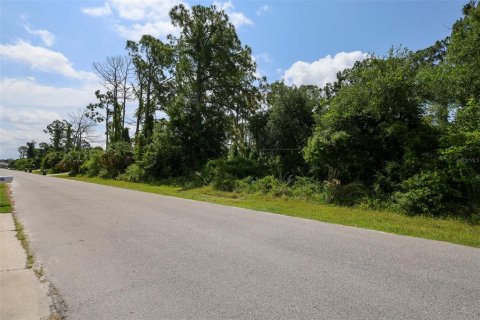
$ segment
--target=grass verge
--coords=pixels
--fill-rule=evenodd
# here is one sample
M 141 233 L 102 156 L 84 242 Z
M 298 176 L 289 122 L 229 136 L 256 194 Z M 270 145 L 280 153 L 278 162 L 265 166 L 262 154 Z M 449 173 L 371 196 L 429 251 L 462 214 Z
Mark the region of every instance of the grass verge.
M 12 211 L 11 198 L 10 200 L 9 190 L 7 184 L 0 184 L 0 213 L 9 213 Z
M 391 233 L 416 237 L 444 241 L 474 247 L 480 247 L 480 225 L 471 223 L 458 219 L 441 219 L 422 216 L 409 216 L 397 213 L 386 211 L 371 210 L 314 203 L 310 201 L 290 198 L 276 198 L 270 195 L 237 193 L 216 191 L 209 186 L 186 190 L 177 186 L 128 182 L 110 179 L 94 178 L 82 176 L 70 177 L 66 175 L 56 177 L 123 188 L 140 191 L 232 206 L 262 211 L 344 225 L 376 230 Z
M 25 251 L 27 256 L 26 264 L 26 268 L 28 269 L 32 268 L 35 262 L 34 256 L 32 251 L 29 245 L 28 239 L 23 226 L 18 220 L 15 216 L 13 218 L 16 232 L 17 232 L 16 236 L 17 238 L 21 243 L 21 244 Z

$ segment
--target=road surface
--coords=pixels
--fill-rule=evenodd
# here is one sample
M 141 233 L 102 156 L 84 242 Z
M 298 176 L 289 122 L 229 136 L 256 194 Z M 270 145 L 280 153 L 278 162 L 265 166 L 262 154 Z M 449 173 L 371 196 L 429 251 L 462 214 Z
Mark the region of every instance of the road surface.
M 44 264 L 47 276 L 67 304 L 66 319 L 480 319 L 480 249 L 420 239 L 217 205 L 26 173 L 1 170 L 0 174 L 14 174 L 13 191 L 17 215 L 23 221 L 38 261 Z

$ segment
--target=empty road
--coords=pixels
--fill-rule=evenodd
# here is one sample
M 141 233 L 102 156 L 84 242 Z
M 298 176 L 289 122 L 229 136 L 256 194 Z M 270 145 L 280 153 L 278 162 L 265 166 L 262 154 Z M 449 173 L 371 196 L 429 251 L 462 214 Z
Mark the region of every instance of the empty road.
M 67 304 L 66 319 L 437 319 L 480 319 L 480 250 L 441 242 L 419 239 L 218 205 L 18 172 L 0 170 L 0 175 L 14 174 L 13 193 L 17 215 L 24 224 L 37 260 L 44 265 L 47 276 Z

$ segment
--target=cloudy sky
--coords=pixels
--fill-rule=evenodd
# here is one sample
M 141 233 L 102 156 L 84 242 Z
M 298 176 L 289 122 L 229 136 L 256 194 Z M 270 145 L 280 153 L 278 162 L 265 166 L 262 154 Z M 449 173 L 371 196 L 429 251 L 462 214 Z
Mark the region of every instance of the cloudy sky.
M 168 12 L 175 5 L 182 2 L 188 5 L 200 4 L 207 5 L 214 3 L 228 13 L 243 42 L 251 47 L 260 73 L 272 81 L 283 79 L 288 84 L 316 84 L 321 86 L 334 80 L 337 72 L 364 58 L 369 53 L 384 55 L 391 46 L 403 45 L 413 50 L 423 48 L 448 35 L 453 22 L 461 16 L 461 9 L 465 1 L 231 1 L 226 2 L 161 0 L 53 1 L 0 1 L 0 158 L 17 157 L 17 148 L 28 140 L 43 141 L 49 140 L 42 131 L 48 123 L 56 119 L 68 118 L 68 114 L 95 101 L 94 91 L 101 88 L 92 69 L 92 63 L 103 61 L 106 56 L 125 54 L 124 48 L 126 39 L 138 40 L 142 34 L 150 34 L 163 39 L 176 29 L 169 23 Z

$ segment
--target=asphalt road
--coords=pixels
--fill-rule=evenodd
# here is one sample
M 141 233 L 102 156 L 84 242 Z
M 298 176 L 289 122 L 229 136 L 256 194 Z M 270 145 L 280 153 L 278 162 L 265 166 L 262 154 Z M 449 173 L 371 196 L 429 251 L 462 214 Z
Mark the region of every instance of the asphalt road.
M 17 215 L 23 221 L 38 260 L 44 264 L 46 273 L 68 306 L 67 319 L 400 319 L 480 319 L 480 250 L 441 242 L 425 240 L 259 212 L 37 175 L 0 170 L 0 175 L 14 173 L 13 191 Z

